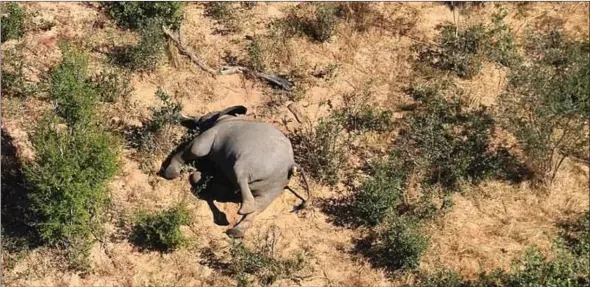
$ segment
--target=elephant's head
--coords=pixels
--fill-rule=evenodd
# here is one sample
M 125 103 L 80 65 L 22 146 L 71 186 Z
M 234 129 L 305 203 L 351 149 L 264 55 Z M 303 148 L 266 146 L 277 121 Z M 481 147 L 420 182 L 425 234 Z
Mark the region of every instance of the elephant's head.
M 221 111 L 212 112 L 207 114 L 200 117 L 188 117 L 183 115 L 180 122 L 182 125 L 189 129 L 198 129 L 202 132 L 214 126 L 217 122 L 233 117 L 237 116 L 239 114 L 246 115 L 247 107 L 240 105 L 229 107 Z

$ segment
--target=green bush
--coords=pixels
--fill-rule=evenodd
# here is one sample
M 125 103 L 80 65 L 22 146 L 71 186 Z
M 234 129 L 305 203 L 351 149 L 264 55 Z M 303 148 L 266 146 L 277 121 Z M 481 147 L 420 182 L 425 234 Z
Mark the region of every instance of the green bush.
M 509 83 L 505 91 L 501 96 L 499 107 L 504 119 L 504 127 L 516 136 L 526 156 L 528 166 L 532 171 L 537 183 L 546 184 L 551 182 L 566 157 L 571 156 L 588 160 L 588 135 L 587 120 L 590 115 L 589 85 L 588 80 L 590 76 L 587 40 L 581 42 L 567 39 L 560 31 L 553 31 L 548 34 L 533 38 L 529 44 L 528 51 L 531 63 L 513 68 L 509 77 Z
M 238 286 L 250 286 L 253 282 L 247 276 L 252 275 L 258 280 L 258 284 L 265 286 L 271 285 L 278 280 L 290 277 L 305 267 L 306 263 L 303 254 L 298 254 L 292 258 L 278 258 L 273 255 L 274 250 L 274 246 L 265 242 L 253 250 L 249 249 L 242 243 L 234 243 L 231 247 L 230 252 L 231 260 L 228 266 L 230 275 L 238 281 Z
M 389 131 L 393 129 L 392 115 L 390 111 L 376 109 L 371 101 L 372 93 L 368 88 L 371 83 L 366 83 L 364 87 L 359 91 L 348 94 L 344 96 L 344 107 L 335 111 L 335 112 L 339 118 L 343 118 L 346 129 L 350 132 L 364 132 L 368 131 L 383 132 Z
M 382 163 L 376 167 L 374 176 L 364 182 L 355 195 L 355 202 L 352 207 L 355 215 L 358 219 L 359 223 L 365 225 L 374 226 L 384 221 L 387 216 L 396 212 L 395 208 L 402 202 L 406 179 L 407 175 L 404 174 L 403 170 L 397 169 L 398 167 Z
M 171 26 L 174 30 L 178 29 L 182 20 L 182 2 L 106 2 L 101 5 L 107 9 L 108 13 L 120 26 L 137 30 L 139 30 L 149 25 L 149 22 L 153 21 L 157 22 L 159 26 L 163 25 Z
M 382 264 L 392 270 L 396 270 L 413 269 L 417 267 L 422 256 L 428 247 L 430 240 L 421 233 L 419 224 L 414 220 L 408 217 L 399 217 L 387 224 L 386 229 L 380 232 L 379 239 L 374 247 L 376 255 L 378 254 Z
M 131 236 L 132 241 L 138 246 L 142 248 L 157 250 L 164 252 L 170 252 L 182 246 L 186 241 L 180 230 L 180 226 L 190 224 L 190 219 L 188 211 L 182 206 L 178 206 L 160 213 L 148 214 L 142 211 L 138 214 L 135 226 Z
M 154 20 L 148 20 L 140 30 L 140 37 L 139 41 L 136 45 L 123 48 L 113 54 L 113 59 L 115 63 L 121 66 L 136 71 L 151 71 L 157 68 L 160 63 L 161 56 L 164 54 L 166 41 L 164 33 L 158 21 Z M 141 2 L 132 2 L 136 4 Z
M 94 82 L 98 91 L 98 98 L 103 102 L 116 102 L 120 98 L 125 99 L 129 99 L 133 91 L 133 87 L 131 85 L 131 75 L 127 72 L 122 70 L 116 69 L 111 69 L 109 70 L 104 70 L 93 79 L 93 83 Z
M 51 80 L 50 95 L 51 100 L 56 103 L 56 113 L 61 117 L 65 119 L 67 124 L 71 126 L 78 124 L 87 124 L 91 121 L 97 101 L 97 93 L 95 87 L 88 79 L 87 70 L 88 64 L 85 55 L 80 51 L 70 47 L 65 42 L 61 46 L 63 58 L 61 63 L 56 67 L 51 70 L 50 75 Z
M 109 198 L 105 183 L 114 176 L 119 169 L 118 152 L 118 140 L 98 127 L 93 125 L 58 128 L 60 120 L 54 116 L 49 116 L 40 122 L 30 138 L 36 153 L 35 161 L 26 165 L 24 170 L 27 185 L 31 188 L 30 198 L 32 203 L 32 211 L 37 215 L 35 225 L 40 234 L 42 239 L 49 243 L 66 246 L 69 257 L 78 259 L 74 262 L 69 262 L 74 266 L 80 264 L 87 256 L 93 233 L 100 229 L 100 219 L 106 203 Z
M 14 2 L 3 3 L 2 6 L 1 29 L 1 33 L 2 37 L 1 42 L 3 43 L 8 40 L 21 38 L 24 33 L 25 25 L 24 20 L 25 22 L 26 13 L 23 9 L 18 3 Z

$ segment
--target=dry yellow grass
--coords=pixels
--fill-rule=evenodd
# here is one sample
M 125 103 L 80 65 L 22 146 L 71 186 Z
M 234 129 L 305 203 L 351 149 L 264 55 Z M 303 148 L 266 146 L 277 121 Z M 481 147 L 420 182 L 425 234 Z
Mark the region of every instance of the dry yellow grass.
M 26 254 L 13 269 L 2 274 L 5 286 L 143 286 L 151 283 L 178 286 L 232 286 L 234 281 L 204 263 L 200 248 L 209 247 L 219 254 L 228 248 L 229 241 L 223 232 L 227 227 L 214 225 L 208 205 L 192 196 L 186 175 L 172 182 L 142 171 L 128 149 L 123 156 L 124 169 L 110 185 L 113 202 L 112 218 L 106 227 L 106 246 L 96 244 L 92 250 L 93 273 L 86 277 L 64 270 L 54 249 L 40 248 Z M 433 242 L 419 267 L 430 271 L 441 264 L 471 278 L 483 270 L 499 267 L 505 268 L 528 247 L 534 244 L 547 251 L 556 233 L 555 224 L 588 209 L 588 168 L 568 161 L 547 194 L 541 194 L 525 185 L 512 186 L 502 182 L 490 181 L 478 186 L 464 186 L 465 195 L 455 195 L 453 210 L 427 228 Z M 450 9 L 440 3 L 373 3 L 390 26 L 374 27 L 360 33 L 345 23 L 338 24 L 336 36 L 327 43 L 315 44 L 302 37 L 288 38 L 284 47 L 274 47 L 280 50 L 264 59 L 283 69 L 293 69 L 309 75 L 314 69 L 335 63 L 338 67 L 333 78 L 327 81 L 307 79 L 301 102 L 305 112 L 314 121 L 326 114 L 326 106 L 321 104 L 329 100 L 336 105 L 341 104 L 343 94 L 353 91 L 373 79 L 374 103 L 386 108 L 394 108 L 404 100 L 403 88 L 412 78 L 411 47 L 414 43 L 432 40 L 437 35 L 435 25 L 454 21 Z M 301 218 L 289 211 L 298 202 L 290 193 L 284 193 L 256 221 L 247 243 L 252 243 L 256 235 L 275 225 L 279 235 L 278 252 L 284 255 L 294 251 L 309 250 L 312 273 L 301 286 L 383 286 L 394 285 L 412 278 L 399 278 L 399 282 L 391 283 L 382 270 L 373 269 L 366 260 L 352 253 L 353 239 L 362 236 L 363 230 L 352 230 L 332 225 L 326 215 L 317 210 Z M 233 105 L 247 104 L 250 116 L 274 123 L 286 131 L 283 123 L 294 119 L 285 106 L 279 106 L 276 112 L 266 113 L 267 86 L 239 75 L 213 77 L 196 67 L 174 48 L 170 48 L 170 61 L 152 73 L 133 75 L 132 110 L 118 106 L 119 111 L 106 114 L 128 124 L 136 124 L 148 114 L 148 108 L 157 105 L 156 88 L 161 87 L 183 104 L 185 113 L 196 115 Z M 96 29 L 89 33 L 95 22 L 105 18 L 91 5 L 73 2 L 22 3 L 30 11 L 40 11 L 40 17 L 55 22 L 56 26 L 47 32 L 32 32 L 25 35 L 28 62 L 35 63 L 36 70 L 45 71 L 58 62 L 61 54 L 53 39 L 71 39 L 101 50 L 104 45 L 134 41 L 129 32 L 119 31 L 108 21 L 104 29 Z M 242 32 L 223 36 L 212 33 L 217 24 L 205 16 L 202 3 L 187 3 L 182 30 L 184 43 L 211 67 L 220 67 L 225 50 L 243 58 L 247 35 L 265 35 L 267 23 L 284 16 L 295 3 L 259 3 L 241 19 Z M 191 240 L 190 247 L 165 255 L 154 252 L 138 252 L 128 240 L 117 222 L 138 210 L 162 210 L 180 202 L 186 202 L 197 220 L 183 231 Z M 501 5 L 508 9 L 510 26 L 522 33 L 526 28 L 541 24 L 544 15 L 565 22 L 566 31 L 577 36 L 588 35 L 588 3 L 530 3 L 524 8 L 507 2 Z M 492 105 L 505 83 L 506 71 L 485 65 L 481 75 L 469 81 L 459 81 L 473 104 Z M 14 136 L 24 154 L 27 148 L 26 133 L 30 128 L 25 119 L 39 117 L 50 105 L 40 100 L 28 100 L 20 114 L 8 116 L 3 98 L 2 127 Z M 488 20 L 496 4 L 488 3 L 484 7 L 458 17 L 461 25 Z M 236 203 L 218 204 L 232 223 L 238 221 Z M 336 197 L 336 191 L 315 184 L 313 191 L 316 198 Z M 93 65 L 100 67 L 101 52 L 93 52 Z M 286 280 L 275 284 L 286 287 L 294 283 Z M 15 42 L 9 41 L 2 45 L 3 52 Z M 159 165 L 164 156 L 156 156 L 154 164 Z M 379 138 L 374 138 L 377 147 Z

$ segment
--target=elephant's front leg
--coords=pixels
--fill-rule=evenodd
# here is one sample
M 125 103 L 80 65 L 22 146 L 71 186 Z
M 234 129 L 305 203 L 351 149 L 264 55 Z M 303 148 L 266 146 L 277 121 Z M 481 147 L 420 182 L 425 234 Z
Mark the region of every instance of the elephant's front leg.
M 165 169 L 163 176 L 167 179 L 172 179 L 178 177 L 180 173 L 182 167 L 185 163 L 208 155 L 211 149 L 216 134 L 216 130 L 208 130 L 202 134 L 197 137 L 173 156 Z

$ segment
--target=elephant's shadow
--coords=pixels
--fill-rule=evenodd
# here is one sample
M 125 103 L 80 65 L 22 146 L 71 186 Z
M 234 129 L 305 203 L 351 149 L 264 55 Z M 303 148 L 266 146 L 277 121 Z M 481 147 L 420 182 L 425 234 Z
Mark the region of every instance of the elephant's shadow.
M 237 187 L 232 185 L 223 174 L 215 171 L 211 163 L 206 160 L 200 160 L 193 164 L 197 170 L 196 172 L 201 174 L 201 179 L 195 182 L 191 179 L 191 192 L 199 199 L 206 201 L 212 213 L 215 224 L 222 226 L 227 226 L 230 224 L 225 213 L 218 208 L 215 204 L 215 202 L 225 203 L 229 202 L 236 203 L 241 203 L 241 197 Z

